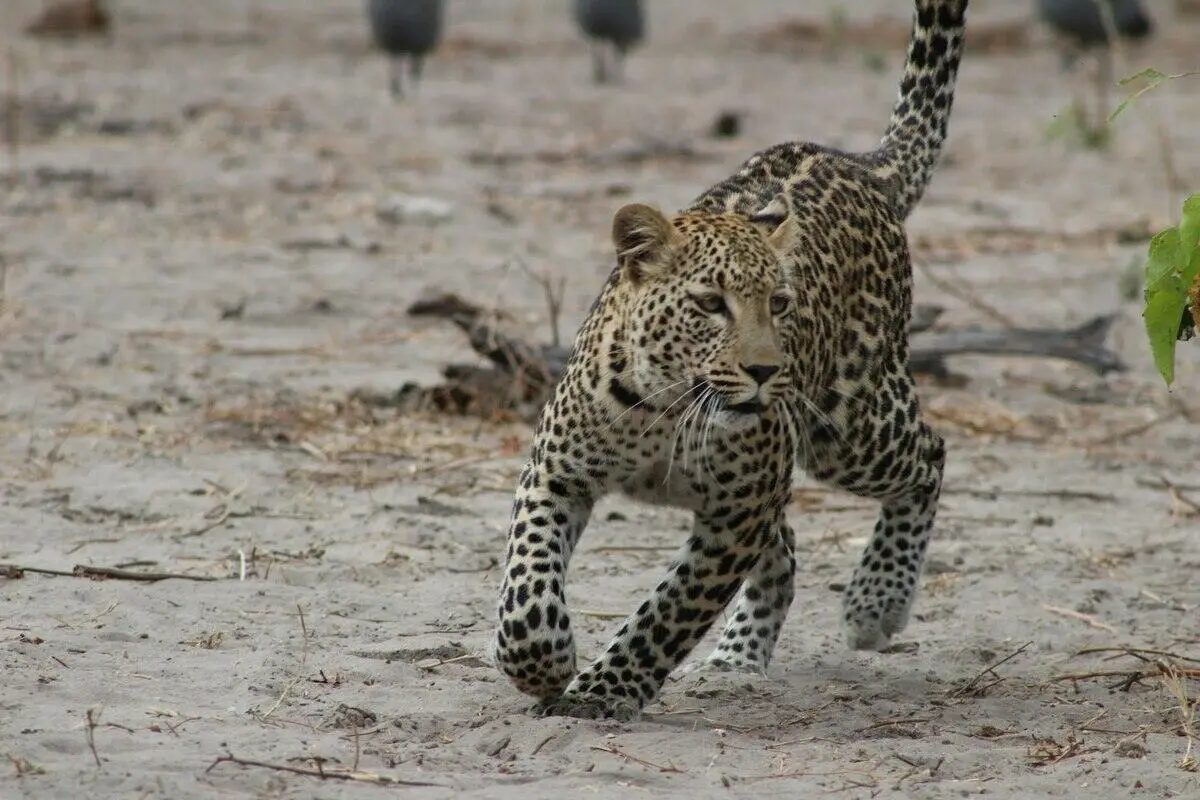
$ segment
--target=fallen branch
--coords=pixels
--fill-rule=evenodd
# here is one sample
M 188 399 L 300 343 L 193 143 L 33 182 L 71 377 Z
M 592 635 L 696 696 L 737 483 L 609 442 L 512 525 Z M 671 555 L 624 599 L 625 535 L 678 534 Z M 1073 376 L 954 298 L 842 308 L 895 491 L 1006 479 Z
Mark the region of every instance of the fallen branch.
M 912 369 L 917 372 L 929 371 L 929 367 L 947 356 L 970 354 L 978 355 L 1047 357 L 1069 360 L 1083 365 L 1100 375 L 1128 369 L 1116 354 L 1104 346 L 1105 337 L 1116 319 L 1115 313 L 1096 317 L 1076 327 L 1066 329 L 1044 328 L 982 328 L 976 327 L 940 332 L 927 332 L 915 334 L 910 341 Z
M 950 693 L 950 697 L 958 697 L 969 694 L 973 696 L 982 696 L 988 689 L 1005 679 L 998 675 L 993 670 L 1024 652 L 1033 642 L 1027 641 L 1011 653 L 991 663 L 964 685 Z M 982 687 L 978 686 L 981 680 L 989 673 L 995 677 L 994 681 Z
M 204 772 L 209 772 L 222 763 L 230 763 L 245 767 L 255 767 L 325 780 L 339 780 L 381 785 L 420 787 L 434 787 L 447 788 L 444 784 L 404 779 L 395 776 L 337 767 L 325 768 L 322 760 L 315 760 L 317 768 L 306 768 L 239 758 L 229 754 L 217 758 Z
M 456 295 L 450 294 L 417 302 L 410 307 L 408 314 L 449 319 L 465 333 L 473 350 L 492 364 L 491 368 L 452 363 L 442 370 L 447 383 L 428 389 L 410 386 L 400 391 L 397 403 L 410 404 L 412 391 L 422 395 L 435 410 L 452 410 L 490 413 L 499 409 L 523 412 L 538 408 L 563 372 L 571 352 L 568 346 L 533 344 L 500 330 L 498 315 Z M 1065 359 L 1079 363 L 1099 374 L 1127 369 L 1118 356 L 1103 345 L 1116 315 L 1102 315 L 1074 328 L 1064 329 L 1005 327 L 931 330 L 943 310 L 938 306 L 920 305 L 915 308 L 910 326 L 910 367 L 914 372 L 942 377 L 950 375 L 944 359 L 958 355 L 1022 356 Z
M 70 571 L 8 564 L 0 564 L 0 576 L 12 579 L 22 578 L 27 573 L 67 577 L 84 577 L 94 579 L 108 579 L 150 582 L 173 579 L 200 581 L 217 581 L 220 577 L 168 572 L 146 572 L 108 567 L 100 567 L 85 565 L 76 565 Z

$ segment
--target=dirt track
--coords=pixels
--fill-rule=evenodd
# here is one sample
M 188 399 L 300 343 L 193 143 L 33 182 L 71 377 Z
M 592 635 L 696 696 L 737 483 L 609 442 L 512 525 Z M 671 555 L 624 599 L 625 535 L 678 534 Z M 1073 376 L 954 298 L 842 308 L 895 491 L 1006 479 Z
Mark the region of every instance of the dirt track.
M 1154 662 L 1079 649 L 1127 645 L 1200 658 L 1200 386 L 1198 348 L 1182 347 L 1179 387 L 1169 396 L 1150 368 L 1137 303 L 1120 299 L 1119 277 L 1146 246 L 1129 235 L 1167 224 L 1184 195 L 1166 190 L 1160 125 L 1186 188 L 1200 184 L 1200 92 L 1173 86 L 1145 99 L 1105 153 L 1044 136 L 1072 87 L 1040 32 L 1017 51 L 967 54 L 945 165 L 911 223 L 920 301 L 946 304 L 948 324 L 1070 325 L 1116 307 L 1124 313 L 1110 341 L 1133 371 L 1100 379 L 1070 364 L 1016 359 L 955 359 L 964 386 L 924 385 L 929 414 L 952 444 L 945 502 L 907 653 L 847 653 L 837 636 L 835 583 L 846 580 L 875 515 L 872 506 L 800 482 L 793 517 L 804 555 L 796 601 L 768 679 L 692 677 L 673 682 L 641 723 L 625 726 L 526 717 L 528 702 L 479 659 L 491 623 L 509 496 L 530 431 L 526 425 L 397 413 L 348 401 L 351 391 L 436 383 L 442 364 L 471 356 L 452 326 L 411 320 L 404 309 L 428 290 L 448 290 L 508 308 L 531 337 L 549 336 L 537 274 L 567 278 L 562 330 L 577 324 L 609 268 L 608 221 L 627 198 L 679 207 L 758 147 L 790 137 L 866 149 L 879 137 L 892 100 L 902 49 L 764 47 L 760 38 L 801 5 L 818 22 L 829 4 L 759 3 L 735 20 L 718 0 L 652 1 L 652 44 L 631 59 L 627 87 L 596 88 L 563 2 L 452 2 L 449 37 L 415 103 L 391 104 L 382 61 L 369 52 L 359 2 L 232 2 L 178 3 L 120 0 L 113 42 L 35 43 L 18 33 L 39 3 L 5 0 L 0 37 L 22 65 L 21 185 L 1 193 L 0 252 L 8 266 L 0 319 L 0 563 L 69 571 L 76 563 L 217 579 L 142 582 L 46 576 L 0 577 L 0 784 L 2 797 L 377 797 L 372 775 L 430 783 L 405 797 L 847 796 L 1198 797 L 1198 776 L 1179 767 L 1187 747 L 1180 704 L 1161 675 L 1055 681 L 1066 672 L 1155 670 Z M 586 656 L 657 581 L 686 517 L 612 498 L 600 510 L 573 564 L 571 595 Z M 1163 21 L 1165 35 L 1133 63 L 1188 70 L 1200 23 Z M 441 221 L 387 221 L 401 196 L 434 198 Z M 288 768 L 359 771 L 351 782 L 213 761 L 224 754 Z M 708 139 L 712 119 L 727 108 L 746 114 L 742 137 Z M 973 23 L 1012 20 L 1012 3 L 976 0 Z M 854 21 L 890 4 L 855 3 Z M 1194 703 L 1200 679 L 1180 683 Z

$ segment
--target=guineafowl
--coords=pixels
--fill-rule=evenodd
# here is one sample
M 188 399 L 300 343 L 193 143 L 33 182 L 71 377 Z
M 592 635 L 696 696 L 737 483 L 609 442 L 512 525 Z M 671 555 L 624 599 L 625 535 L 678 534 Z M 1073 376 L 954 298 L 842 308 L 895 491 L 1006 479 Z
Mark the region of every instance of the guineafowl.
M 389 55 L 391 61 L 389 79 L 391 94 L 398 100 L 404 96 L 402 65 L 405 58 L 409 58 L 409 72 L 413 86 L 419 81 L 425 57 L 435 49 L 441 39 L 444 12 L 442 0 L 367 0 L 367 12 L 374 41 L 377 46 Z
M 1043 21 L 1068 43 L 1070 49 L 1066 55 L 1073 61 L 1079 52 L 1100 45 L 1107 47 L 1108 38 L 1100 3 L 1109 2 L 1112 10 L 1112 22 L 1118 36 L 1133 40 L 1145 38 L 1153 32 L 1153 23 L 1139 0 L 1038 0 L 1038 12 Z
M 32 36 L 69 38 L 90 35 L 107 35 L 110 31 L 112 20 L 110 11 L 101 0 L 67 0 L 45 7 L 43 12 L 26 27 L 26 33 Z
M 1073 69 L 1080 55 L 1089 50 L 1095 51 L 1097 56 L 1096 91 L 1098 106 L 1097 114 L 1103 118 L 1107 116 L 1109 86 L 1113 83 L 1112 60 L 1107 24 L 1101 3 L 1107 3 L 1111 10 L 1111 24 L 1118 38 L 1132 41 L 1146 38 L 1153 33 L 1153 22 L 1139 0 L 1037 0 L 1037 11 L 1042 20 L 1050 27 L 1065 46 L 1062 54 L 1064 69 Z M 1077 113 L 1084 115 L 1083 104 L 1077 97 L 1075 102 Z
M 574 16 L 583 32 L 592 42 L 593 78 L 596 83 L 604 83 L 620 78 L 623 73 L 623 64 L 626 53 L 641 41 L 645 33 L 645 15 L 640 0 L 574 0 Z M 612 70 L 608 65 L 610 48 L 612 53 Z

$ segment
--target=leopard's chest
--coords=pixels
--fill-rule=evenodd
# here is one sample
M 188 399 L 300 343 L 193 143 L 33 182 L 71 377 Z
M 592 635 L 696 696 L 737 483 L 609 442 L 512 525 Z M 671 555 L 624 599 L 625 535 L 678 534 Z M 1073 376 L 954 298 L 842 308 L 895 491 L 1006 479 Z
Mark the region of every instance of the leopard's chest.
M 704 438 L 704 431 L 694 431 L 687 427 L 678 427 L 675 419 L 664 425 L 661 419 L 651 431 L 632 423 L 620 438 L 624 457 L 620 468 L 614 472 L 612 489 L 642 502 L 693 509 L 701 507 L 713 488 L 715 467 L 706 455 L 706 447 L 712 443 Z

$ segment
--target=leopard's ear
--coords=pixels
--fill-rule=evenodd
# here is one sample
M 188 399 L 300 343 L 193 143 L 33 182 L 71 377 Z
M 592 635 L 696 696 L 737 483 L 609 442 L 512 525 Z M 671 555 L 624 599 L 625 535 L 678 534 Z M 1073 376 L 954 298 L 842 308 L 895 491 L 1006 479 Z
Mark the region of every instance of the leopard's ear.
M 634 282 L 650 277 L 663 275 L 668 271 L 673 260 L 674 251 L 681 238 L 669 219 L 658 209 L 645 204 L 635 203 L 622 206 L 614 216 L 612 234 L 619 265 Z
M 758 228 L 774 249 L 781 253 L 789 252 L 797 243 L 799 236 L 789 198 L 785 193 L 779 193 L 768 204 L 749 216 L 750 223 Z

